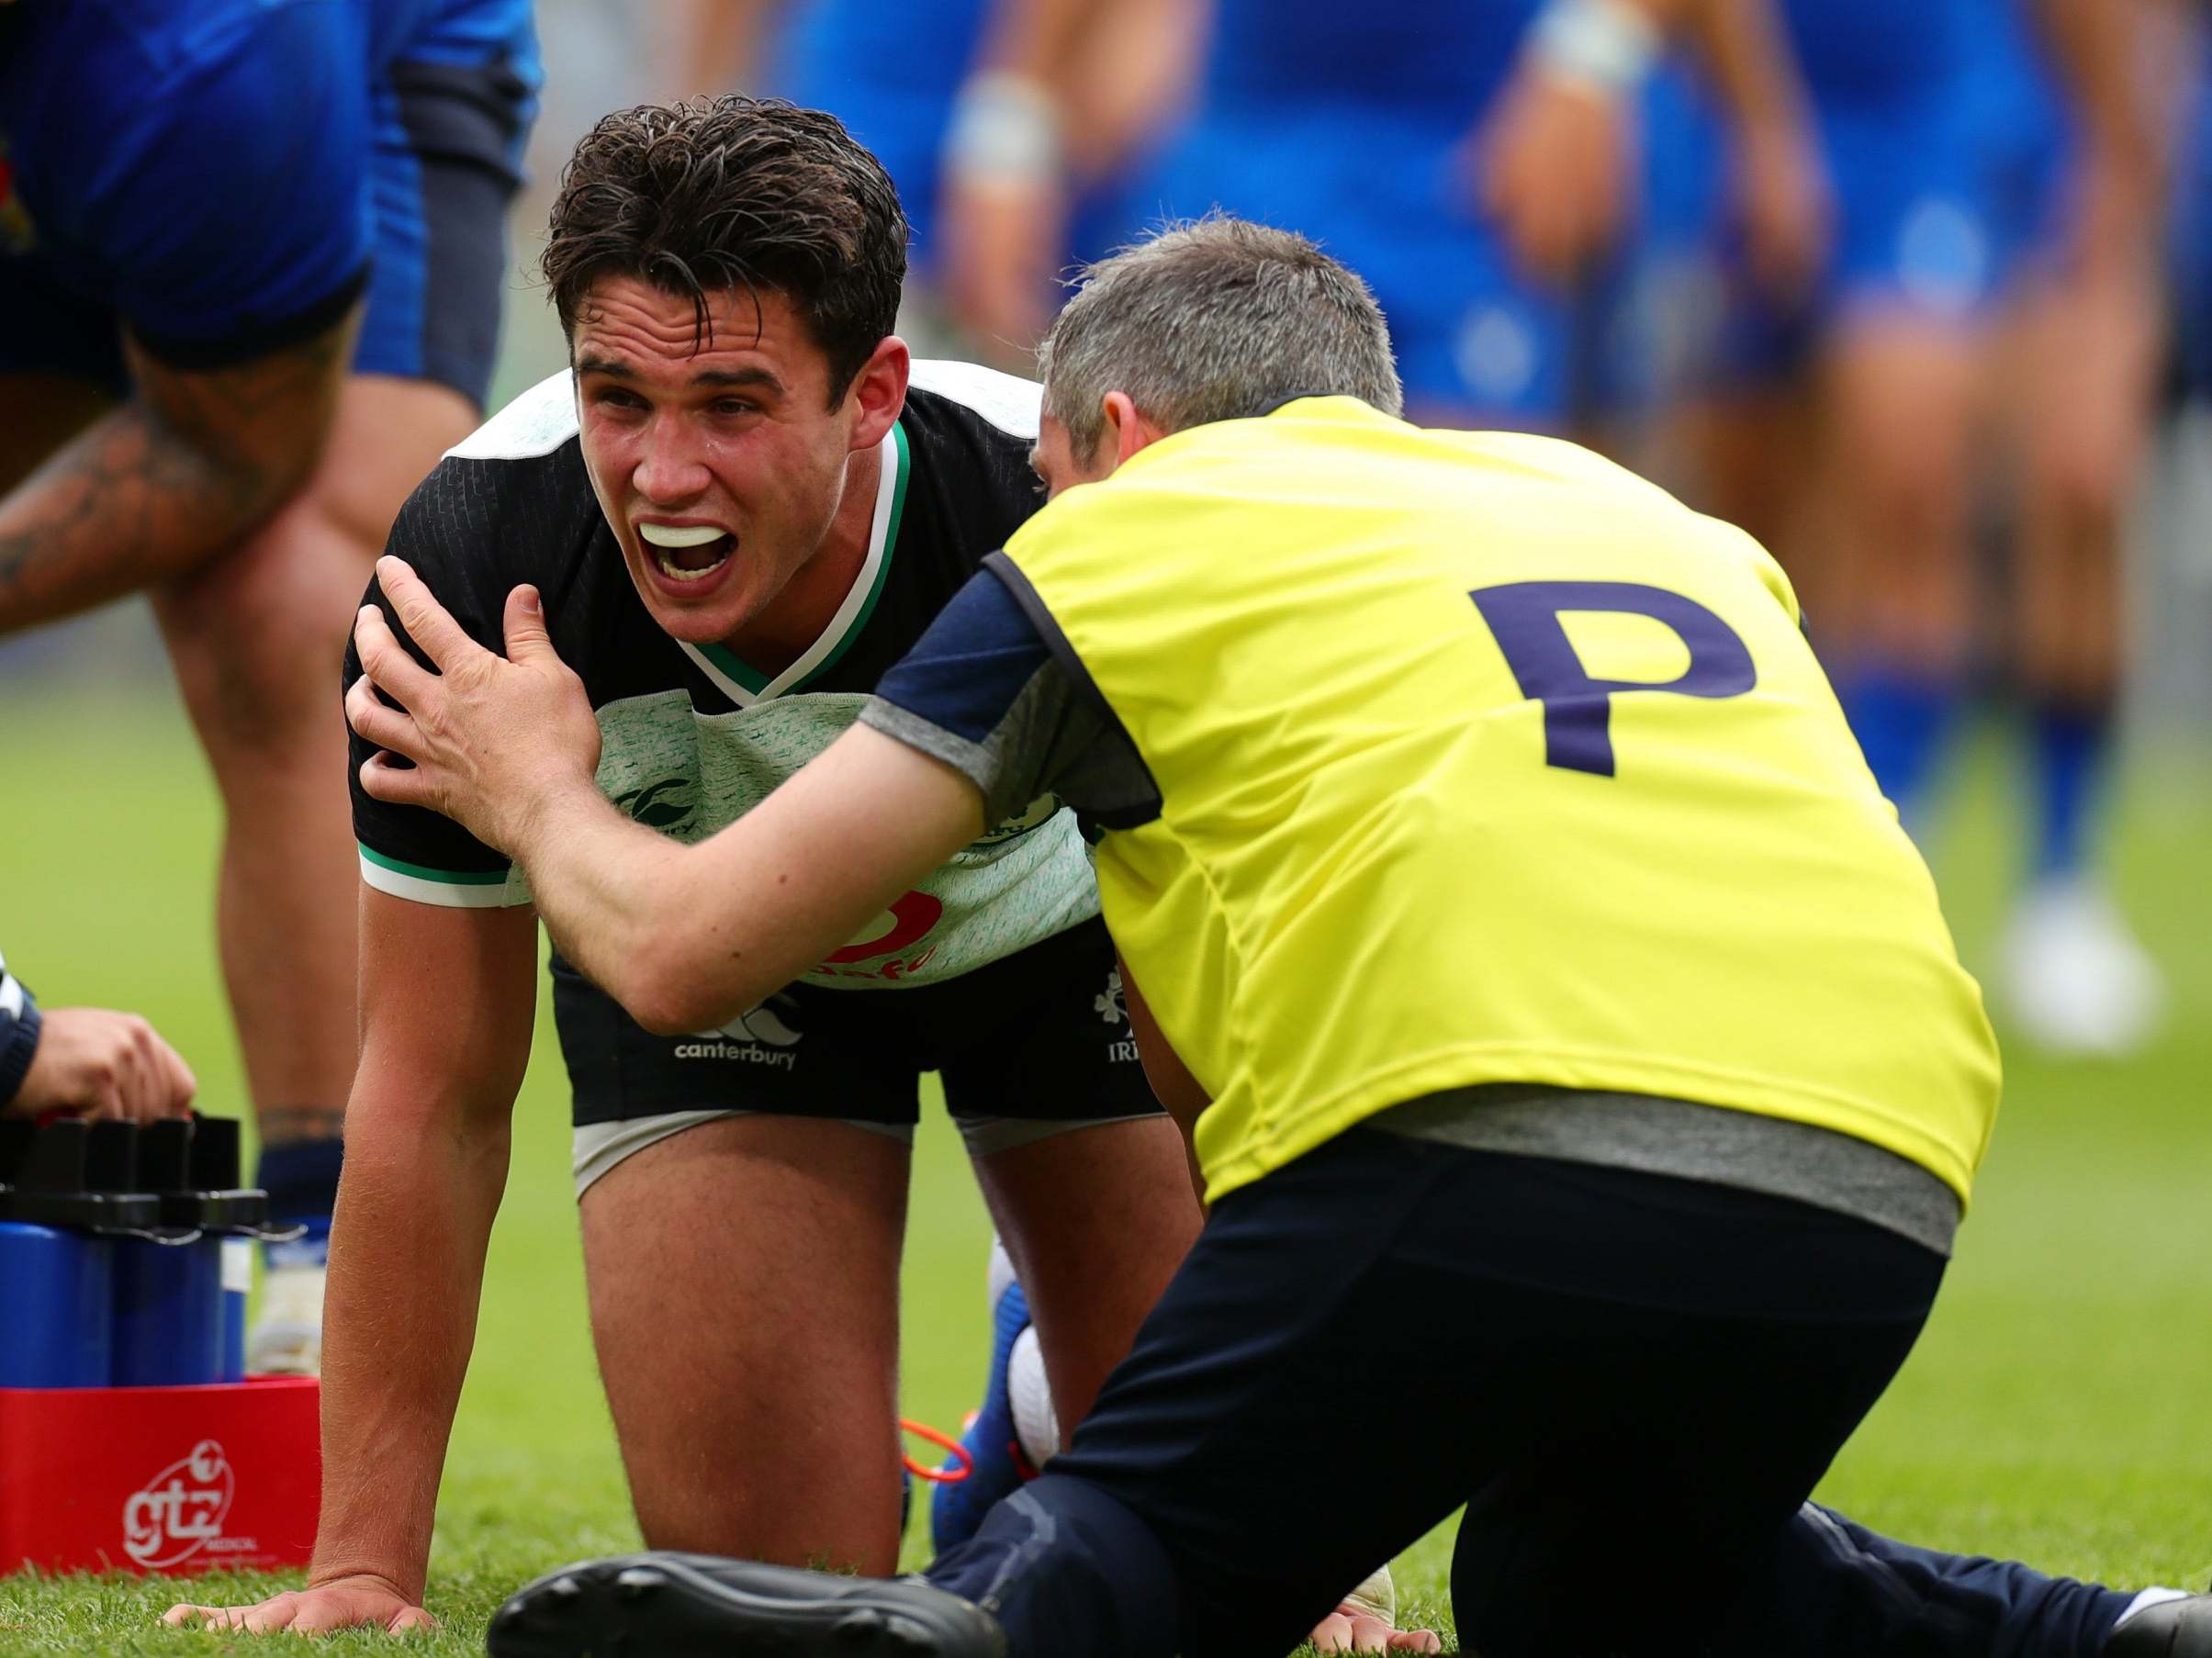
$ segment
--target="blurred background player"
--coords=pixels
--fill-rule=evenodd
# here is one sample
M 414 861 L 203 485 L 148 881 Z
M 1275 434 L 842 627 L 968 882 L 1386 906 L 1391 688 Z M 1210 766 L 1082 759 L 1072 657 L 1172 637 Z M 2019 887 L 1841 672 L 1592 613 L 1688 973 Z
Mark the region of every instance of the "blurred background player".
M 2161 997 L 2159 973 L 2127 925 L 2102 879 L 2101 838 L 2123 680 L 2123 535 L 2148 452 L 2161 334 L 2159 242 L 2165 142 L 2181 91 L 2173 66 L 2187 62 L 2172 9 L 2150 0 L 1975 0 L 1971 86 L 1993 252 L 2003 286 L 1988 374 L 1988 412 L 2000 447 L 2004 562 L 2002 598 L 1976 608 L 2003 622 L 2006 678 L 2025 722 L 2030 784 L 2025 795 L 2028 879 L 2015 913 L 1997 983 L 2023 1036 L 2055 1052 L 2117 1055 L 2139 1046 L 2156 1022 Z
M 142 1122 L 186 1114 L 196 1089 L 196 1079 L 181 1057 L 141 1016 L 87 1006 L 41 1010 L 24 983 L 10 974 L 0 958 L 0 1117 L 37 1118 L 51 1112 Z
M 879 157 L 898 188 L 914 232 L 901 331 L 922 355 L 960 354 L 1020 373 L 1050 315 L 1051 293 L 1026 280 L 1005 294 L 948 295 L 947 281 L 989 281 L 1005 269 L 1056 271 L 1072 258 L 1101 252 L 1118 226 L 1115 172 L 1180 101 L 1196 56 L 1197 0 L 1123 0 L 1112 6 L 1040 16 L 1016 0 L 926 0 L 889 7 L 874 0 L 680 0 L 667 47 L 666 91 L 683 95 L 742 88 L 832 112 Z M 970 72 L 1005 57 L 1041 56 L 1063 67 L 1068 118 L 1019 77 Z
M 1622 327 L 1645 191 L 1637 129 L 1669 30 L 1688 28 L 1701 39 L 1757 166 L 1744 169 L 1756 241 L 1781 265 L 1803 263 L 1816 230 L 1804 193 L 1774 186 L 1809 172 L 1797 101 L 1757 9 L 1738 0 L 1524 0 L 1486 6 L 1399 0 L 1361 8 L 1194 0 L 1185 28 L 1206 48 L 1189 112 L 1133 149 L 1116 241 L 1162 217 L 1221 209 L 1310 232 L 1370 273 L 1391 322 L 1411 406 L 1438 422 L 1558 429 L 1602 411 L 1647 351 L 1639 318 Z M 1061 128 L 1075 128 L 1085 29 L 1118 9 L 1099 0 L 1007 0 L 1004 21 L 965 98 L 1008 109 L 1023 99 Z M 962 322 L 976 335 L 1033 341 L 1051 310 L 1056 265 L 1050 239 L 966 233 L 965 217 L 943 251 L 953 273 L 946 286 Z M 996 217 L 1009 222 L 1052 222 L 1065 186 L 1007 178 L 994 194 Z
M 1911 822 L 1964 670 L 1968 634 L 1967 485 L 1982 314 L 1991 286 L 1991 249 L 1981 207 L 1969 92 L 1974 0 L 1870 0 L 1842 7 L 1819 0 L 1780 0 L 1787 38 L 1809 96 L 1832 203 L 1833 235 L 1825 256 L 1797 293 L 1783 299 L 1755 281 L 1743 256 L 1731 254 L 1732 308 L 1715 371 L 1721 388 L 1704 416 L 1706 487 L 1721 516 L 1743 524 L 1776 551 L 1802 595 L 1807 622 L 1879 782 Z
M 354 1052 L 354 924 L 342 739 L 328 708 L 349 617 L 399 505 L 440 453 L 475 425 L 492 370 L 506 259 L 505 219 L 539 73 L 528 0 L 192 0 L 133 8 L 22 0 L 0 9 L 0 635 L 147 591 L 228 814 L 217 908 L 224 970 L 264 1149 L 258 1178 L 279 1216 L 307 1223 L 308 1238 L 274 1254 L 250 1361 L 256 1369 L 313 1370 L 319 1361 L 322 1265 Z

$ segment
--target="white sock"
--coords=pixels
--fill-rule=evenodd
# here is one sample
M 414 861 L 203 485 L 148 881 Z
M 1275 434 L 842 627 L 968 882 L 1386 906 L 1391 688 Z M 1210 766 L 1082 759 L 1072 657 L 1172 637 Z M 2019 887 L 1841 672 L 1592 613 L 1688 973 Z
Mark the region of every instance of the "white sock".
M 1031 1466 L 1039 1468 L 1061 1449 L 1060 1430 L 1036 1333 L 1033 1326 L 1020 1332 L 1010 1355 L 1008 1383 L 1011 1405 L 1018 1441 Z
M 994 1232 L 990 1253 L 987 1278 L 988 1308 L 994 1318 L 1001 1297 L 1006 1288 L 1016 1282 L 1016 1271 L 1003 1243 Z

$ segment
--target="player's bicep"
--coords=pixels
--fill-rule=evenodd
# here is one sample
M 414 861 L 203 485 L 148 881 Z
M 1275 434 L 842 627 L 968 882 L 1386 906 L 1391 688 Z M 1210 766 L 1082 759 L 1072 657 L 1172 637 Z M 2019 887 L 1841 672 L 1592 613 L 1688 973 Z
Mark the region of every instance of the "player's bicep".
M 363 884 L 387 896 L 432 907 L 463 910 L 494 910 L 528 904 L 528 899 L 504 855 L 476 838 L 456 822 L 431 810 L 376 800 L 362 785 L 362 767 L 379 751 L 348 726 L 348 779 Z M 481 607 L 445 576 L 455 562 L 438 535 L 440 476 L 434 473 L 402 511 L 391 535 L 390 550 L 418 569 L 472 638 L 483 639 Z M 432 667 L 426 654 L 410 639 L 378 583 L 372 577 L 362 602 L 380 608 L 394 634 L 420 666 Z M 357 650 L 348 638 L 340 694 L 351 689 L 363 672 Z
M 360 895 L 359 997 L 362 1048 L 355 1100 L 398 1101 L 432 1117 L 454 1113 L 501 1116 L 511 1108 L 528 1060 L 535 1007 L 536 926 L 531 909 L 461 910 L 425 905 L 365 887 Z

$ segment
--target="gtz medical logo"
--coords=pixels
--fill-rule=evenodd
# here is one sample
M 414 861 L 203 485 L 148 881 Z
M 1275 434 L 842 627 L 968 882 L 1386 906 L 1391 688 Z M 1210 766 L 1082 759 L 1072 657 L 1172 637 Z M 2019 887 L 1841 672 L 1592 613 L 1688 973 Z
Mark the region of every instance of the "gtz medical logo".
M 219 1441 L 200 1440 L 187 1455 L 160 1471 L 127 1499 L 123 1507 L 124 1547 L 132 1560 L 145 1569 L 161 1569 L 182 1563 L 222 1538 L 222 1523 L 231 1506 L 235 1488 L 234 1473 Z

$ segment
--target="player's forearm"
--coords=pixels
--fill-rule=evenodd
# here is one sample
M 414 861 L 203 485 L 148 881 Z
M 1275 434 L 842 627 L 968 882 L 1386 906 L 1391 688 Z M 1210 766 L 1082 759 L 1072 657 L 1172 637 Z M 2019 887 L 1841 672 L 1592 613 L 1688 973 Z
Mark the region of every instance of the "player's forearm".
M 978 53 L 979 69 L 1021 75 L 1048 84 L 1057 84 L 1068 72 L 1075 42 L 1108 7 L 1112 0 L 998 0 L 990 12 Z
M 332 1232 L 325 1310 L 322 1382 L 322 1504 L 310 1580 L 369 1574 L 387 1579 L 412 1602 L 423 1595 L 438 1484 L 473 1339 L 487 1248 L 508 1167 L 509 1132 L 504 1113 L 452 1111 L 423 1089 L 420 1074 L 380 1065 L 371 1051 L 349 1108 L 346 1166 Z
M 2156 98 L 2149 95 L 2140 43 L 2150 20 L 2143 0 L 2038 0 L 2038 11 L 2061 79 L 2075 107 L 2094 161 L 2120 171 L 2139 192 L 2145 215 L 2134 229 L 2148 232 L 2162 160 Z
M 237 367 L 197 373 L 174 372 L 134 353 L 139 391 L 55 453 L 0 502 L 0 634 L 82 611 L 174 577 L 203 565 L 256 526 L 299 487 L 311 471 L 331 419 L 352 332 L 350 322 L 301 346 Z
M 1804 122 L 1806 106 L 1802 87 L 1769 0 L 1695 0 L 1684 26 L 1705 64 L 1732 119 L 1742 129 L 1795 126 Z

